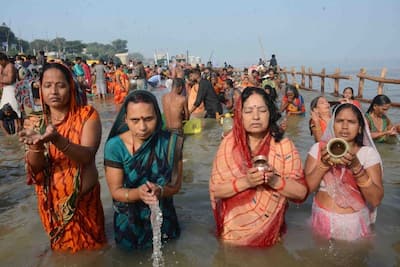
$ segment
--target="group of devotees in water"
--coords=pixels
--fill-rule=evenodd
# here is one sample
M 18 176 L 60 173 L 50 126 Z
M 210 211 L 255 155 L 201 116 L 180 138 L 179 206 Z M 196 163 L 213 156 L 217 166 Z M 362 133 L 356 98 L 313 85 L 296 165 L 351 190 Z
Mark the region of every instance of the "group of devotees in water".
M 282 88 L 275 66 L 267 66 L 264 71 L 246 69 L 237 80 L 227 68 L 215 69 L 211 67 L 187 69 L 184 65 L 175 64 L 169 78 L 172 85 L 162 97 L 162 113 L 155 96 L 149 88 L 129 90 L 124 97 L 104 147 L 104 165 L 106 182 L 113 201 L 114 214 L 113 225 L 116 246 L 129 250 L 151 248 L 153 243 L 150 205 L 159 205 L 162 215 L 161 237 L 164 243 L 180 236 L 179 220 L 174 205 L 174 195 L 181 190 L 183 174 L 184 121 L 197 116 L 220 119 L 228 112 L 232 127 L 224 131 L 210 170 L 209 195 L 215 220 L 216 236 L 223 243 L 236 246 L 268 247 L 280 242 L 285 234 L 290 235 L 291 229 L 286 227 L 285 216 L 290 202 L 301 204 L 312 194 L 311 228 L 316 235 L 326 239 L 352 241 L 371 238 L 377 210 L 384 195 L 382 161 L 374 143 L 397 137 L 397 129 L 386 115 L 391 103 L 386 95 L 376 95 L 365 115 L 359 102 L 353 98 L 353 88 L 346 88 L 341 99 L 333 107 L 324 96 L 317 96 L 310 104 L 310 133 L 315 142 L 309 150 L 306 159 L 302 159 L 292 140 L 285 133 L 288 121 L 281 116 L 302 116 L 306 111 L 304 100 L 295 86 L 286 85 Z M 50 62 L 43 65 L 38 80 L 37 92 L 42 110 L 38 120 L 25 120 L 23 129 L 18 131 L 19 139 L 26 148 L 27 183 L 35 187 L 40 218 L 53 250 L 75 252 L 86 249 L 98 249 L 104 247 L 108 241 L 105 234 L 105 219 L 100 194 L 99 176 L 95 158 L 101 141 L 102 129 L 99 114 L 93 106 L 89 105 L 72 69 L 61 62 Z M 6 79 L 11 71 L 8 59 L 0 56 L 1 70 L 0 84 L 4 95 L 14 83 Z M 281 98 L 280 108 L 276 101 Z

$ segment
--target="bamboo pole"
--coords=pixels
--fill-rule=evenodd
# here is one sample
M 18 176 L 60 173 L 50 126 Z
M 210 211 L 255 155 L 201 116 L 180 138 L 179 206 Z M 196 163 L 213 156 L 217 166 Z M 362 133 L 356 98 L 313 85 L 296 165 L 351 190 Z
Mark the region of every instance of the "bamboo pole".
M 334 78 L 334 96 L 339 96 L 339 78 Z M 335 71 L 335 73 L 338 77 L 340 74 L 340 69 L 338 68 Z
M 301 87 L 304 88 L 305 88 L 305 66 L 301 66 Z
M 312 67 L 309 67 L 309 89 L 313 90 L 311 89 L 313 89 L 312 76 Z
M 365 81 L 364 75 L 366 75 L 366 70 L 365 68 L 361 68 L 359 74 L 356 76 L 359 77 L 359 81 L 358 92 L 357 98 L 363 98 L 363 93 Z
M 384 83 L 383 82 L 379 82 L 378 85 L 378 95 L 384 94 L 383 93 L 383 87 Z M 380 78 L 385 78 L 385 76 L 387 72 L 387 68 L 383 68 L 381 72 Z
M 295 74 L 296 76 L 295 67 L 292 67 L 291 71 L 292 69 L 291 73 L 292 77 L 292 84 L 295 84 L 296 82 L 296 78 Z
M 323 68 L 321 72 L 321 77 L 320 75 L 321 79 L 321 93 L 324 94 L 325 88 L 325 79 L 326 75 L 325 72 L 325 68 Z

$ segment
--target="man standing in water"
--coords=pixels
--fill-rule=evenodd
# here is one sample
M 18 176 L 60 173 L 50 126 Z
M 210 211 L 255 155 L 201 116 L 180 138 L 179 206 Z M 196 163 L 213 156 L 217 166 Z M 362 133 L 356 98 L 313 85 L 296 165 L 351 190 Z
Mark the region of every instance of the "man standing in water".
M 173 80 L 171 92 L 167 93 L 168 94 L 163 95 L 162 100 L 163 111 L 164 113 L 166 125 L 167 130 L 169 131 L 183 136 L 183 131 L 182 127 L 183 125 L 182 120 L 189 120 L 189 113 L 188 108 L 187 101 L 186 97 L 182 96 L 181 94 L 185 84 L 184 80 L 181 78 L 174 78 Z
M 199 90 L 197 95 L 196 100 L 190 110 L 190 115 L 203 101 L 205 106 L 206 112 L 205 118 L 216 118 L 216 113 L 222 114 L 222 107 L 217 95 L 210 81 L 205 79 L 200 79 L 200 70 L 194 69 L 191 76 L 191 81 L 195 83 L 199 81 Z

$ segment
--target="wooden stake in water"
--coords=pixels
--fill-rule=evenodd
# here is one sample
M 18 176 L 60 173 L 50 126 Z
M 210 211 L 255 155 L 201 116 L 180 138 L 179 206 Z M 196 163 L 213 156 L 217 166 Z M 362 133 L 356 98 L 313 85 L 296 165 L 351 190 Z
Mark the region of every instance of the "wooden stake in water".
M 157 203 L 153 205 L 150 205 L 151 214 L 150 217 L 152 227 L 153 235 L 153 252 L 152 256 L 153 262 L 153 267 L 164 267 L 164 260 L 161 249 L 162 244 L 161 239 L 161 228 L 163 220 L 162 213 L 160 209 L 159 203 L 157 200 Z

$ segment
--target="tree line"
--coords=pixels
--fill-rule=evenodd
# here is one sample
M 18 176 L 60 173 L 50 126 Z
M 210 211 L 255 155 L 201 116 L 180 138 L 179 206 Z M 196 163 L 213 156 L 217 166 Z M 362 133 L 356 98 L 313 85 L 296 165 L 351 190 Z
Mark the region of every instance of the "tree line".
M 4 22 L 0 27 L 0 51 L 5 52 L 10 56 L 13 56 L 18 54 L 33 55 L 37 54 L 41 50 L 48 52 L 56 52 L 57 55 L 61 55 L 67 59 L 72 59 L 77 56 L 79 56 L 85 59 L 101 59 L 106 61 L 111 59 L 115 60 L 115 53 L 124 53 L 128 52 L 127 45 L 128 41 L 126 40 L 118 39 L 111 42 L 111 44 L 104 44 L 96 42 L 84 43 L 79 40 L 67 40 L 61 36 L 51 40 L 36 39 L 31 42 L 18 38 L 8 26 Z M 128 54 L 129 59 L 144 60 L 144 56 L 138 52 Z

